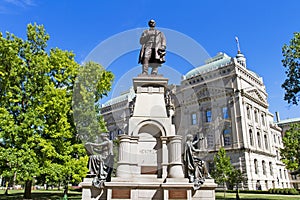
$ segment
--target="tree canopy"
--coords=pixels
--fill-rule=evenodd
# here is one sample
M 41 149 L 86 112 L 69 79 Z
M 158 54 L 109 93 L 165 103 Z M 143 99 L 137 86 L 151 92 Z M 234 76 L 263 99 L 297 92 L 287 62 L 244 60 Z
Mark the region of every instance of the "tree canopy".
M 42 25 L 30 24 L 27 27 L 27 40 L 22 39 L 10 33 L 6 33 L 6 38 L 0 32 L 0 139 L 0 164 L 2 175 L 6 177 L 16 176 L 16 181 L 22 181 L 26 183 L 24 197 L 29 199 L 31 195 L 31 184 L 34 177 L 39 180 L 45 183 L 80 182 L 87 172 L 87 157 L 83 144 L 78 138 L 73 118 L 72 101 L 74 85 L 78 71 L 81 67 L 75 60 L 75 56 L 72 52 L 62 50 L 58 48 L 53 48 L 47 51 L 47 42 L 50 38 Z M 97 87 L 97 96 L 100 97 L 110 89 L 110 84 Z M 98 80 L 98 85 L 104 81 L 110 83 L 112 76 Z
M 287 76 L 287 77 L 283 84 L 282 83 L 282 87 L 285 91 L 284 100 L 285 100 L 289 103 L 293 104 L 298 105 L 298 104 L 300 100 L 300 32 L 296 32 L 293 37 L 290 41 L 289 45 L 285 44 L 282 49 L 283 57 L 282 63 L 286 70 L 285 72 Z
M 285 163 L 287 168 L 292 171 L 292 174 L 300 174 L 300 123 L 294 123 L 290 125 L 290 127 L 285 133 L 282 139 L 284 146 L 283 150 L 282 148 L 281 150 L 281 154 L 283 163 Z

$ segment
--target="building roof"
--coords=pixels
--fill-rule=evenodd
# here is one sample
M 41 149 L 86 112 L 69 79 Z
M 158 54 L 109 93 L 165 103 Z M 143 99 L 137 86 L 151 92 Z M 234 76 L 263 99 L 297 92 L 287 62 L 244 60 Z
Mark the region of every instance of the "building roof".
M 116 97 L 109 100 L 103 104 L 102 103 L 102 107 L 105 107 L 117 104 L 118 103 L 125 101 L 130 101 L 135 97 L 135 93 L 132 87 L 127 91 L 126 91 L 119 96 Z
M 279 125 L 283 124 L 287 124 L 296 123 L 296 122 L 300 123 L 300 118 L 293 118 L 289 119 L 281 120 L 278 122 L 275 123 Z
M 214 57 L 210 58 L 205 61 L 205 64 L 189 71 L 185 76 L 186 79 L 196 76 L 200 74 L 206 73 L 213 70 L 218 69 L 218 68 L 226 65 L 232 62 L 232 58 L 226 54 L 221 52 Z

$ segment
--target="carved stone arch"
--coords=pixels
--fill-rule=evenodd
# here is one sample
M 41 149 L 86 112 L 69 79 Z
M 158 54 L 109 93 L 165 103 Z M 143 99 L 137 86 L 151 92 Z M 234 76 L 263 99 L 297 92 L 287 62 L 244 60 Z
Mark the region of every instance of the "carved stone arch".
M 167 136 L 166 131 L 163 125 L 159 122 L 155 120 L 143 120 L 145 121 L 141 121 L 135 128 L 132 133 L 133 136 L 138 136 L 138 135 L 143 129 L 152 128 L 154 129 L 152 131 L 151 129 L 151 134 L 155 137 L 159 137 L 155 135 L 154 135 L 157 129 L 157 132 L 160 132 L 160 136 Z

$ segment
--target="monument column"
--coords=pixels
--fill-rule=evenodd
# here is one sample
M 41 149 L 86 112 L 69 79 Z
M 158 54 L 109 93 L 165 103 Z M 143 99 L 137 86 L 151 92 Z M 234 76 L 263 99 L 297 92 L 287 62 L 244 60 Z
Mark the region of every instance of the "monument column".
M 167 178 L 168 173 L 167 169 L 168 171 L 168 152 L 167 143 L 168 137 L 163 136 L 159 137 L 161 138 L 162 146 L 162 161 L 161 165 L 162 169 L 162 178 Z
M 117 175 L 118 177 L 127 178 L 133 176 L 131 175 L 130 164 L 130 136 L 126 135 L 123 135 L 119 136 L 120 143 L 119 144 L 119 158 L 117 170 Z
M 138 141 L 139 137 L 137 136 L 131 136 L 130 139 L 130 155 L 131 153 L 130 160 L 130 169 L 131 175 L 135 176 L 139 174 L 140 174 L 140 169 L 138 167 L 138 160 L 136 155 L 138 151 Z
M 169 167 L 168 178 L 184 178 L 183 168 L 181 158 L 181 144 L 182 136 L 178 135 L 173 136 L 169 137 L 168 147 L 169 157 Z

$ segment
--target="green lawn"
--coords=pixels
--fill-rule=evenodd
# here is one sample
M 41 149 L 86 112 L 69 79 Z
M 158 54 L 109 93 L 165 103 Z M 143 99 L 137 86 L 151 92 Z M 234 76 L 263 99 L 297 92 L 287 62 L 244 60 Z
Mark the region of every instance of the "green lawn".
M 240 196 L 239 194 L 241 200 L 300 200 L 300 195 L 288 195 L 266 194 L 258 194 L 240 193 Z M 32 193 L 32 199 L 35 200 L 62 200 L 63 196 L 63 191 L 51 190 L 33 190 Z M 23 200 L 23 190 L 9 190 L 9 194 L 8 196 L 4 195 L 5 190 L 0 190 L 0 200 Z M 68 200 L 80 200 L 82 196 L 81 197 L 81 192 L 78 192 L 70 191 L 68 196 Z M 235 200 L 235 193 L 226 193 L 226 200 Z M 223 199 L 223 192 L 216 192 L 216 199 Z
M 32 199 L 35 200 L 59 200 L 63 199 L 63 191 L 61 190 L 33 190 L 32 193 Z M 24 190 L 10 190 L 8 191 L 8 195 L 4 195 L 5 190 L 0 190 L 0 200 L 23 200 L 23 194 Z M 69 191 L 68 198 L 68 200 L 78 200 L 82 198 L 81 192 L 77 192 Z
M 244 193 L 240 193 L 239 196 L 241 200 L 300 200 L 300 195 L 287 195 L 269 194 L 254 194 Z M 236 194 L 234 193 L 226 193 L 226 200 L 235 200 Z M 216 199 L 224 199 L 224 193 L 222 192 L 216 192 Z

